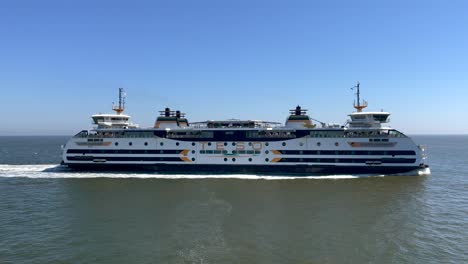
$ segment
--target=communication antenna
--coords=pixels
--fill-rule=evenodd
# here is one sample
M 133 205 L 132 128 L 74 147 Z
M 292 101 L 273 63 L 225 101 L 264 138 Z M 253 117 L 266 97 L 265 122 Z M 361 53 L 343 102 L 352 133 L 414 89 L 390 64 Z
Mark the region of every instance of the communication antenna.
M 366 108 L 368 105 L 367 101 L 363 100 L 363 102 L 361 105 L 360 98 L 360 84 L 361 83 L 357 82 L 357 85 L 351 88 L 353 91 L 355 87 L 357 89 L 356 93 L 357 99 L 357 105 L 355 100 L 354 104 L 354 108 L 356 108 L 358 112 L 362 112 L 362 109 Z
M 119 101 L 118 106 L 113 106 L 113 108 L 112 108 L 117 114 L 121 114 L 125 109 L 125 93 L 123 88 L 119 88 Z

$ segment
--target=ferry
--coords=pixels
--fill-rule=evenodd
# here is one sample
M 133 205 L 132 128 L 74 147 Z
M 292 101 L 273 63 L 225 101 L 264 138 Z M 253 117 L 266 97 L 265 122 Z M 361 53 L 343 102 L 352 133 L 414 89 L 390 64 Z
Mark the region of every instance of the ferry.
M 124 90 L 119 88 L 119 104 L 112 107 L 116 114 L 97 114 L 92 116 L 93 129 L 80 131 L 63 146 L 62 164 L 72 169 L 85 170 L 149 170 L 157 172 L 168 172 L 202 174 L 227 174 L 231 173 L 277 175 L 335 175 L 339 174 L 426 175 L 431 173 L 426 161 L 425 147 L 414 144 L 412 139 L 401 132 L 389 126 L 389 112 L 369 112 L 363 111 L 369 104 L 360 98 L 360 87 L 359 83 L 354 87 L 357 98 L 354 104 L 355 111 L 350 114 L 347 123 L 342 125 L 324 123 L 310 117 L 305 109 L 298 106 L 291 110 L 284 124 L 258 120 L 212 120 L 190 123 L 183 112 L 165 108 L 156 119 L 153 127 L 142 128 L 132 123 L 129 115 L 124 114 L 125 106 L 125 97 Z

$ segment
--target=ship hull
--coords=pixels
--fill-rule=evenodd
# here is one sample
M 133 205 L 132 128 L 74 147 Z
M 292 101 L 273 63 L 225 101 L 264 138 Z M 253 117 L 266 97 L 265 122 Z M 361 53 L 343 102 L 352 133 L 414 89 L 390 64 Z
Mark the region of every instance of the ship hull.
M 369 166 L 365 167 L 357 166 L 310 165 L 278 165 L 274 166 L 262 165 L 222 165 L 178 164 L 64 164 L 73 170 L 90 171 L 147 171 L 159 173 L 203 174 L 253 174 L 291 176 L 316 176 L 339 175 L 353 175 L 368 174 L 391 175 L 405 174 L 414 172 L 414 175 L 420 175 L 420 171 L 429 169 L 424 166 Z
M 263 136 L 263 130 L 243 129 L 214 129 L 212 130 L 185 130 L 172 134 L 159 130 L 127 130 L 124 135 L 119 131 L 96 131 L 101 134 L 91 136 L 83 135 L 73 137 L 64 148 L 62 157 L 65 165 L 75 169 L 86 170 L 132 171 L 151 171 L 159 173 L 220 174 L 305 175 L 347 175 L 367 174 L 390 175 L 408 173 L 419 169 L 421 164 L 425 164 L 422 151 L 410 138 L 400 135 L 396 136 L 391 134 L 366 136 L 362 134 L 344 135 L 349 132 L 343 129 L 327 130 L 316 129 L 290 130 L 268 130 L 271 136 Z M 183 136 L 195 136 L 199 132 L 206 132 L 206 137 L 188 138 Z M 292 135 L 296 138 L 280 138 Z M 171 136 L 178 138 L 167 138 Z

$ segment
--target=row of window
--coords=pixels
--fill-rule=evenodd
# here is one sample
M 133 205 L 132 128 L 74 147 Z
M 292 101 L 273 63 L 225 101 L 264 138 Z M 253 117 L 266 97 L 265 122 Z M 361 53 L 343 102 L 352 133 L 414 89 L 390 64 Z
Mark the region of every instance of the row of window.
M 271 137 L 276 138 L 295 138 L 296 136 L 294 132 L 295 131 L 278 131 L 274 130 L 276 131 L 247 131 L 247 138 L 267 138 Z
M 331 130 L 329 131 L 310 131 L 310 137 L 315 138 L 344 138 L 342 137 L 348 138 L 377 137 L 407 137 L 400 132 L 395 130 L 391 130 L 385 131 L 386 130 L 370 131 L 347 131 L 339 130 L 335 131 Z M 382 141 L 388 141 L 388 139 L 382 139 Z M 380 141 L 380 139 L 375 139 L 375 141 Z
M 214 134 L 213 135 L 213 131 L 183 131 L 179 132 L 168 132 L 167 134 L 167 138 L 213 138 Z
M 102 142 L 103 140 L 104 139 L 99 139 L 95 138 L 97 139 L 88 139 L 88 142 Z M 211 147 L 212 143 L 208 141 L 207 145 Z M 224 141 L 223 145 L 227 147 L 228 143 Z M 232 146 L 236 146 L 236 142 L 231 142 Z M 197 144 L 194 142 L 192 142 L 191 146 L 195 146 Z M 119 145 L 119 142 L 115 142 L 114 145 L 117 146 Z M 131 146 L 133 145 L 133 142 L 129 142 L 128 145 Z M 148 146 L 148 142 L 144 142 L 144 146 Z M 160 142 L 160 146 L 164 146 L 164 142 Z M 283 141 L 282 146 L 286 146 L 287 145 L 285 141 L 284 143 Z M 252 142 L 249 142 L 248 145 L 251 146 L 253 145 Z M 176 142 L 176 146 L 178 146 L 181 144 L 178 142 Z M 269 143 L 267 142 L 266 141 L 265 146 L 269 146 Z M 300 145 L 303 146 L 303 144 L 301 141 Z
M 89 138 L 88 137 L 87 142 L 103 142 L 103 139 L 101 138 Z
M 234 158 L 230 159 L 234 162 L 236 162 L 236 158 Z M 254 160 L 251 158 L 249 158 L 248 161 L 251 162 Z M 228 158 L 224 158 L 224 161 L 227 162 L 228 160 Z M 265 160 L 268 161 L 268 159 Z
M 389 139 L 387 138 L 381 138 L 383 139 L 379 138 L 371 138 L 370 137 L 369 142 L 389 142 Z
M 119 145 L 119 142 L 115 142 L 114 145 L 117 146 Z M 131 146 L 134 144 L 131 142 L 129 142 L 128 145 Z M 144 142 L 144 145 L 147 146 L 148 146 L 148 142 Z

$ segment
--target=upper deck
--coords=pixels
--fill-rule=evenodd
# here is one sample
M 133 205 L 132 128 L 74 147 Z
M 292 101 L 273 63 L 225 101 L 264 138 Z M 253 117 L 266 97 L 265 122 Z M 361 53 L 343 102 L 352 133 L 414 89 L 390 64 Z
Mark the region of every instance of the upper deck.
M 191 123 L 191 127 L 195 129 L 244 129 L 257 128 L 262 129 L 275 128 L 279 128 L 282 124 L 278 122 L 263 121 L 261 120 L 244 120 L 232 119 L 230 120 L 217 120 L 219 121 L 211 120 Z
M 258 129 L 246 128 L 231 129 L 225 128 L 201 128 L 179 129 L 170 130 L 164 129 L 113 129 L 85 130 L 74 136 L 77 138 L 152 138 L 156 137 L 184 141 L 277 141 L 294 139 L 306 137 L 311 138 L 399 138 L 406 137 L 404 134 L 394 129 L 361 129 L 363 130 L 345 128 L 329 129 L 320 128 L 308 129 L 295 129 L 281 127 L 277 128 L 256 128 Z

